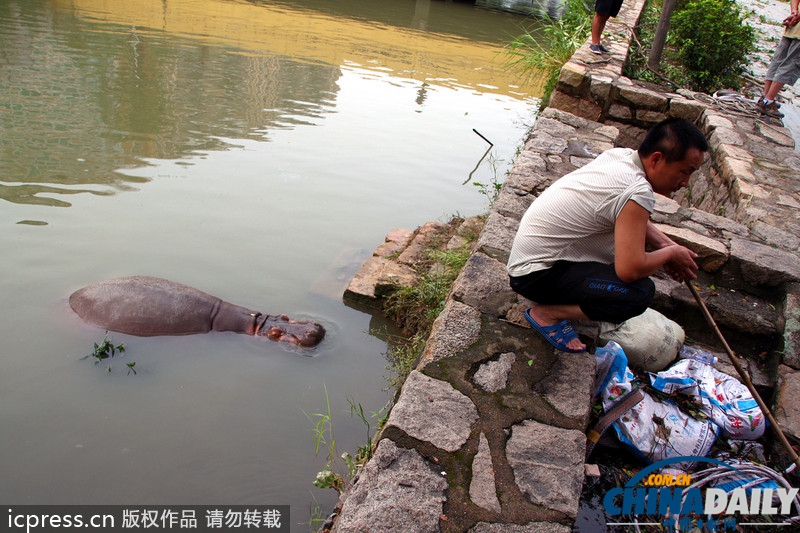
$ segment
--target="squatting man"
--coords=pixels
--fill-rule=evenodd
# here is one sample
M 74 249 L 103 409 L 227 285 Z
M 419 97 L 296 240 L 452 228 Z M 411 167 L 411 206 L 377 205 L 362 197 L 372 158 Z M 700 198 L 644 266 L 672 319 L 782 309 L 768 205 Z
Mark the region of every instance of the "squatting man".
M 702 165 L 708 145 L 704 134 L 689 121 L 671 118 L 659 123 L 647 133 L 638 150 L 617 147 L 606 151 L 591 162 L 557 180 L 535 199 L 523 217 L 513 243 L 507 268 L 513 291 L 536 303 L 524 313 L 527 320 L 547 341 L 561 351 L 582 352 L 587 348 L 575 332 L 570 321 L 588 320 L 620 324 L 643 313 L 652 302 L 656 288 L 649 276 L 662 268 L 677 281 L 696 280 L 696 253 L 674 242 L 649 220 L 655 205 L 655 193 L 667 196 L 686 186 L 693 173 Z

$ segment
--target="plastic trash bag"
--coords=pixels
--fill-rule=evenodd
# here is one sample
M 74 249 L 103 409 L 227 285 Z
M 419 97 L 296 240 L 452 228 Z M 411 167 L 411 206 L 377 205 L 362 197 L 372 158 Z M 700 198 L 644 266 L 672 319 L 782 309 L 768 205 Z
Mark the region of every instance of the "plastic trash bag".
M 615 341 L 610 341 L 603 347 L 597 348 L 594 355 L 596 364 L 595 396 L 602 395 L 601 399 L 604 409 L 608 410 L 618 399 L 631 391 L 634 376 L 628 367 L 627 357 L 623 349 Z M 608 385 L 613 380 L 614 386 Z
M 614 425 L 619 440 L 629 448 L 643 460 L 655 462 L 672 457 L 685 456 L 707 456 L 715 441 L 719 431 L 717 426 L 708 420 L 697 420 L 684 412 L 675 404 L 657 401 L 646 392 L 643 400 L 633 408 L 621 416 Z M 677 463 L 672 467 L 687 471 L 691 471 L 697 466 L 693 463 Z
M 695 359 L 683 359 L 668 369 L 651 376 L 651 385 L 656 389 L 668 394 L 678 391 L 695 396 L 699 399 L 699 410 L 721 428 L 723 437 L 751 440 L 757 439 L 763 435 L 765 428 L 765 418 L 757 403 L 746 386 L 733 377 L 721 372 L 712 366 Z
M 659 402 L 645 392 L 643 400 L 620 416 L 613 426 L 619 440 L 635 454 L 643 460 L 653 462 L 671 457 L 684 456 L 707 456 L 718 434 L 718 427 L 709 420 L 697 420 L 680 410 L 679 406 L 669 403 Z M 595 357 L 597 364 L 596 386 L 597 394 L 606 412 L 610 411 L 618 400 L 633 389 L 635 377 L 628 367 L 626 354 L 620 346 L 613 341 L 595 351 Z M 693 464 L 674 465 L 685 470 L 693 469 Z

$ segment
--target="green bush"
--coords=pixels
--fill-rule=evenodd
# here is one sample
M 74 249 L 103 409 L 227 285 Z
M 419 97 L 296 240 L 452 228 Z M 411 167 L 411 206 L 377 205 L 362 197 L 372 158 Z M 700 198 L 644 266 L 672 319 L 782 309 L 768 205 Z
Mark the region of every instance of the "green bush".
M 668 38 L 677 51 L 677 56 L 693 90 L 709 92 L 722 88 L 737 88 L 745 68 L 748 54 L 755 50 L 756 31 L 745 22 L 744 13 L 734 0 L 689 0 L 673 13 L 670 33 Z

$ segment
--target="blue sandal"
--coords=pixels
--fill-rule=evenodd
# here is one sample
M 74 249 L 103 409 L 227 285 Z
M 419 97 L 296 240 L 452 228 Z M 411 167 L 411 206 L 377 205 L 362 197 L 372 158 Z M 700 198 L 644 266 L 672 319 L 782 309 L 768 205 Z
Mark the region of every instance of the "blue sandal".
M 586 350 L 575 350 L 568 348 L 567 344 L 573 339 L 579 338 L 568 320 L 563 320 L 555 324 L 548 326 L 541 326 L 531 317 L 530 313 L 531 309 L 527 309 L 524 314 L 526 319 L 534 329 L 536 329 L 546 340 L 558 350 L 571 353 L 582 353 Z

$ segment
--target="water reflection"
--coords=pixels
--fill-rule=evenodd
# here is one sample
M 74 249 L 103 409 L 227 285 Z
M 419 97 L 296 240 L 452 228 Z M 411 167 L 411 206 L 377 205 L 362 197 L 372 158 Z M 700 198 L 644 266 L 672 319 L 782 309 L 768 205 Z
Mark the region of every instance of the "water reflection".
M 95 33 L 89 23 L 67 11 L 47 12 L 35 3 L 9 2 L 2 14 L 0 41 L 2 56 L 0 105 L 4 154 L 0 158 L 0 198 L 17 203 L 68 206 L 68 201 L 50 196 L 81 193 L 108 194 L 108 186 L 121 190 L 144 179 L 116 173 L 118 169 L 142 166 L 142 158 L 177 159 L 198 152 L 226 149 L 222 138 L 264 138 L 270 129 L 314 123 L 332 104 L 340 71 L 334 67 L 267 56 L 232 54 L 224 49 L 187 42 L 177 46 L 171 40 L 133 26 Z M 30 18 L 37 19 L 36 31 L 31 31 Z
M 477 5 L 498 9 L 502 9 L 519 13 L 532 15 L 544 18 L 547 17 L 558 20 L 563 13 L 565 6 L 565 0 L 476 0 Z
M 0 198 L 16 203 L 69 207 L 68 194 L 105 194 L 129 188 L 144 180 L 117 171 L 142 166 L 146 159 L 181 159 L 193 154 L 226 149 L 224 138 L 269 140 L 270 130 L 316 124 L 327 114 L 335 112 L 338 80 L 344 67 L 363 67 L 421 81 L 416 103 L 424 104 L 427 84 L 475 88 L 507 94 L 516 91 L 515 80 L 499 66 L 492 66 L 497 44 L 481 46 L 467 40 L 481 39 L 481 31 L 452 33 L 417 33 L 408 28 L 440 28 L 444 32 L 458 29 L 458 17 L 442 17 L 428 0 L 385 3 L 357 1 L 347 4 L 353 13 L 351 21 L 325 13 L 341 6 L 339 2 L 300 2 L 284 3 L 226 0 L 183 0 L 107 2 L 101 0 L 41 1 L 5 0 L 0 3 L 0 119 L 2 146 L 0 158 Z M 495 12 L 485 18 L 497 41 L 498 23 L 513 31 L 518 20 Z M 407 12 L 407 17 L 387 14 L 374 5 Z M 390 18 L 408 20 L 408 27 L 383 21 Z

